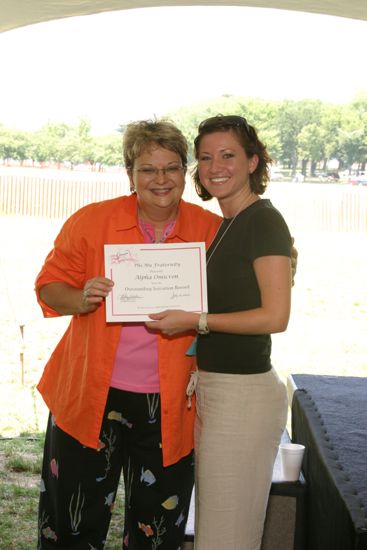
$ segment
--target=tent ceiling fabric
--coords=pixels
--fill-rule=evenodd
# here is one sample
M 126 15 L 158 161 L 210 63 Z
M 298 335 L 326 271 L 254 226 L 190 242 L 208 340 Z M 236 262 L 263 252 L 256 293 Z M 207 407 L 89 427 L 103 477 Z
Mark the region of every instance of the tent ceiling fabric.
M 23 26 L 62 18 L 100 13 L 110 11 L 136 8 L 174 6 L 192 6 L 196 5 L 205 6 L 240 6 L 283 9 L 337 16 L 363 20 L 367 20 L 367 8 L 365 0 L 245 0 L 231 1 L 227 2 L 223 0 L 201 0 L 197 2 L 184 0 L 82 0 L 0 0 L 0 32 L 6 31 Z

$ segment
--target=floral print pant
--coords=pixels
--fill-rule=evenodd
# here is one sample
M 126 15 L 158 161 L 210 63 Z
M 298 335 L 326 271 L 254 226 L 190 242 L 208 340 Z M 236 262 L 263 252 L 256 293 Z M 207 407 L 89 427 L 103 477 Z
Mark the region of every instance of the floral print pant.
M 123 471 L 125 490 L 125 520 L 121 548 L 128 550 L 180 550 L 183 540 L 194 479 L 194 462 L 192 453 L 175 464 L 164 468 L 162 462 L 160 419 L 160 394 L 141 394 L 123 391 L 111 388 L 106 406 L 100 437 L 100 447 L 98 451 L 85 447 L 57 427 L 51 414 L 48 423 L 45 443 L 39 508 L 38 549 L 101 550 L 105 547 L 108 529 L 121 473 Z

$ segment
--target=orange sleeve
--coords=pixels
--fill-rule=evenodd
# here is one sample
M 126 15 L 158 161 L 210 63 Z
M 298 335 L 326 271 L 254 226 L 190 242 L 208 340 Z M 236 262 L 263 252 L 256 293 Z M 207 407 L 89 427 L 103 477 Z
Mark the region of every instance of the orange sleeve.
M 43 286 L 52 282 L 62 282 L 70 285 L 76 288 L 83 288 L 86 278 L 87 252 L 87 240 L 84 236 L 89 233 L 85 229 L 82 217 L 84 208 L 68 219 L 63 226 L 55 241 L 53 250 L 48 254 L 35 282 L 35 290 L 38 302 L 45 317 L 56 317 L 61 315 L 43 302 L 40 296 L 40 290 Z

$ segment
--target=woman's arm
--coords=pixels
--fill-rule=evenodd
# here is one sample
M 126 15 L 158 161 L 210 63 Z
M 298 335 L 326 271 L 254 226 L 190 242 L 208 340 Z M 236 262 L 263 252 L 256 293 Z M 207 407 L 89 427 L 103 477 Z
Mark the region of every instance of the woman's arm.
M 255 309 L 231 313 L 215 314 L 209 313 L 207 317 L 208 326 L 211 331 L 238 334 L 267 334 L 279 332 L 286 330 L 290 314 L 291 296 L 291 263 L 290 258 L 283 256 L 267 256 L 258 258 L 254 262 L 254 268 L 260 291 L 261 299 L 261 306 Z M 172 335 L 197 328 L 199 315 L 179 310 L 169 310 L 149 316 L 154 321 L 145 323 L 151 329 L 159 330 L 165 334 Z
M 90 313 L 96 310 L 101 304 L 113 287 L 113 283 L 110 279 L 103 277 L 96 277 L 87 281 L 81 290 L 63 282 L 52 282 L 45 285 L 40 288 L 39 293 L 40 297 L 48 306 L 52 308 L 61 315 L 76 315 Z

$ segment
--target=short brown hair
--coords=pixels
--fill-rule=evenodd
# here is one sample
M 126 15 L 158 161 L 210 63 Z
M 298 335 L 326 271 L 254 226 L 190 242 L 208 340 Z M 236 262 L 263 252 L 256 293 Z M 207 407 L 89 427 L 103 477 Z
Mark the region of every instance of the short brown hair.
M 123 135 L 123 156 L 126 169 L 133 169 L 135 161 L 144 151 L 153 147 L 158 146 L 177 153 L 181 159 L 182 164 L 186 169 L 187 165 L 188 144 L 186 139 L 180 130 L 170 120 L 143 120 L 128 124 Z
M 223 132 L 230 131 L 234 133 L 249 159 L 257 154 L 259 160 L 256 169 L 250 175 L 250 187 L 253 192 L 260 195 L 264 193 L 270 178 L 270 172 L 269 170 L 272 160 L 265 146 L 259 139 L 255 128 L 249 124 L 245 118 L 237 115 L 217 115 L 200 123 L 199 128 L 199 132 L 194 141 L 194 152 L 196 160 L 198 159 L 200 143 L 203 136 L 214 132 L 223 131 Z M 213 197 L 200 182 L 198 167 L 197 162 L 192 174 L 196 192 L 202 200 L 209 200 Z

